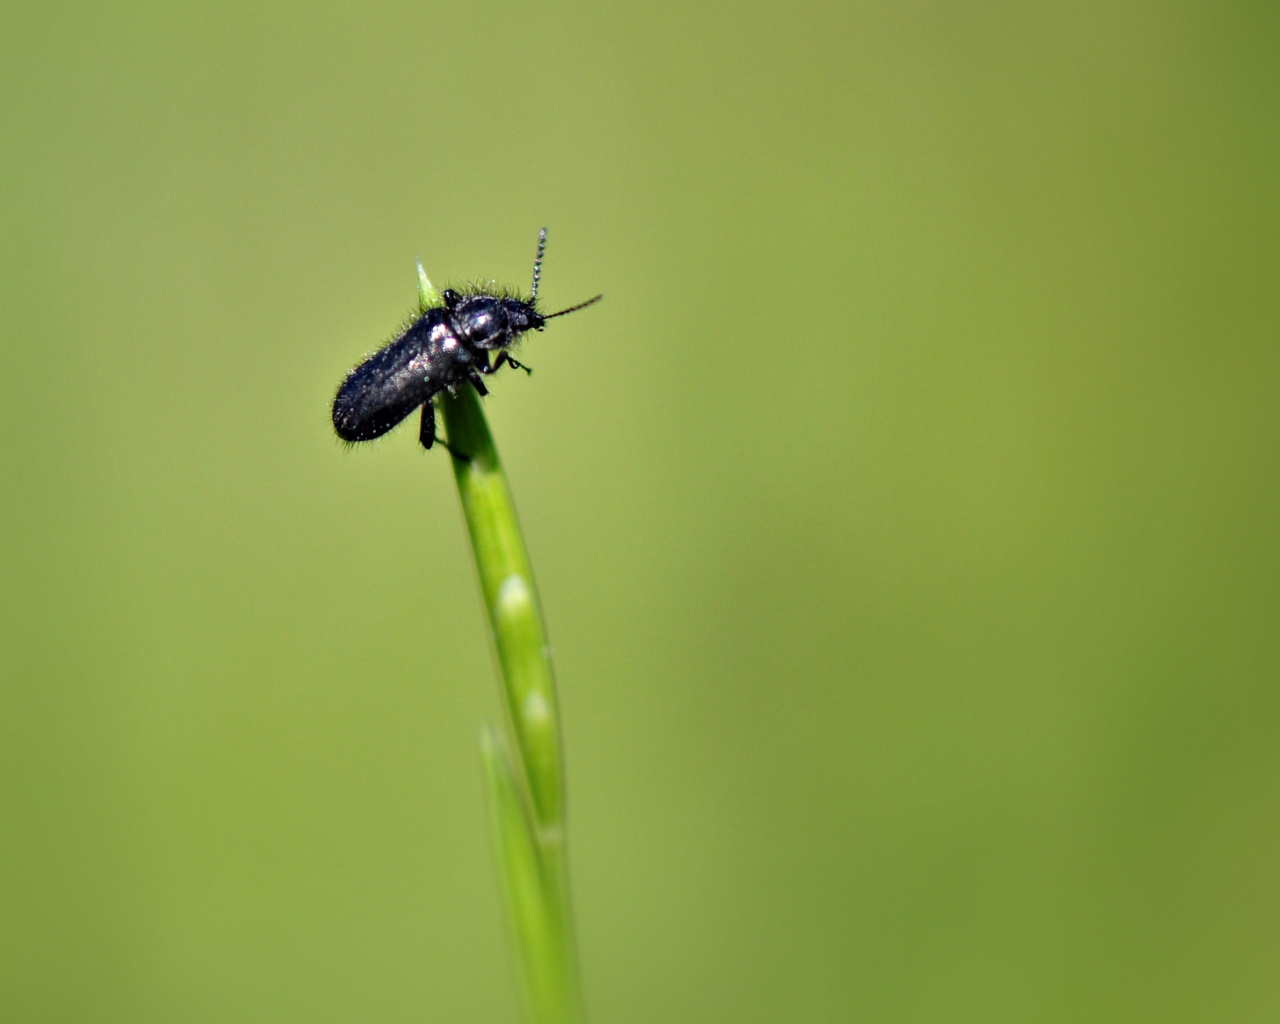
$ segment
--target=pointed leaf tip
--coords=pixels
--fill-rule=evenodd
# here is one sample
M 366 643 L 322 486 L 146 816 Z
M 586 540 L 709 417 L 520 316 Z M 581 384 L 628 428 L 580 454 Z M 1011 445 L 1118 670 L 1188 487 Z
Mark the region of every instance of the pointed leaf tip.
M 418 297 L 420 310 L 424 311 L 442 305 L 442 297 L 430 281 L 419 257 L 417 261 L 418 283 Z

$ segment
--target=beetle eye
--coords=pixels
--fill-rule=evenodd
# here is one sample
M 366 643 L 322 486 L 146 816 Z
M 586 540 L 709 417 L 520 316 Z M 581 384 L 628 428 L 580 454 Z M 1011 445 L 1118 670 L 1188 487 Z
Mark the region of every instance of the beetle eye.
M 443 300 L 446 307 L 451 309 L 456 306 L 460 298 L 459 293 L 452 289 L 445 289 L 442 293 Z

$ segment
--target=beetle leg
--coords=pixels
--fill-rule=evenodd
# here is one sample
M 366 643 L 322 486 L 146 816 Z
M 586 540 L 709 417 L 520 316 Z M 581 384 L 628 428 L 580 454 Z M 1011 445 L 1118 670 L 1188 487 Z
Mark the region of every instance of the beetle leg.
M 505 363 L 509 365 L 514 369 L 523 369 L 528 374 L 532 374 L 532 368 L 515 360 L 505 349 L 498 356 L 493 367 L 495 371 Z
M 424 449 L 430 450 L 436 440 L 433 402 L 429 398 L 424 404 L 422 409 L 419 438 L 420 443 Z
M 487 389 L 482 380 L 479 372 L 473 370 L 470 375 L 469 378 L 474 388 L 481 397 L 488 395 Z
M 423 404 L 419 440 L 424 449 L 430 450 L 433 445 L 437 443 L 449 452 L 453 458 L 466 462 L 471 462 L 471 457 L 457 450 L 444 440 L 436 436 L 433 402 L 429 399 Z

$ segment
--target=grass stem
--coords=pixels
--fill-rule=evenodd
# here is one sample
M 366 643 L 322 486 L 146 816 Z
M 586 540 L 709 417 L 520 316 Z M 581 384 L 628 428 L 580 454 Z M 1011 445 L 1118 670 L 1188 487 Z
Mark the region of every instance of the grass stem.
M 486 728 L 480 744 L 492 806 L 497 859 L 518 956 L 525 1006 L 533 1024 L 578 1024 L 583 1018 L 565 854 L 565 807 L 562 742 L 554 675 L 537 593 L 510 490 L 477 394 L 469 384 L 437 397 L 437 405 L 453 455 L 452 464 L 471 541 L 501 674 L 507 728 L 504 734 Z M 423 309 L 439 304 L 439 297 L 419 266 L 419 299 Z

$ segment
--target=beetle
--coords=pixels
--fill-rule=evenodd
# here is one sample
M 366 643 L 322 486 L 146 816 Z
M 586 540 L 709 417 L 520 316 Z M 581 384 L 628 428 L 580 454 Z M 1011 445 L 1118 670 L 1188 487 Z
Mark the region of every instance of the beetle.
M 531 374 L 531 369 L 514 359 L 508 350 L 529 330 L 542 331 L 547 321 L 598 303 L 603 294 L 552 314 L 541 314 L 536 303 L 548 230 L 541 229 L 528 301 L 515 292 L 478 286 L 462 290 L 446 289 L 442 292 L 443 305 L 424 310 L 397 338 L 350 371 L 341 384 L 334 399 L 332 418 L 337 435 L 346 442 L 368 441 L 384 435 L 421 405 L 420 445 L 429 451 L 436 440 L 433 396 L 445 390 L 451 393 L 468 381 L 482 397 L 488 393 L 483 380 L 506 364 Z M 498 354 L 491 364 L 490 353 Z

